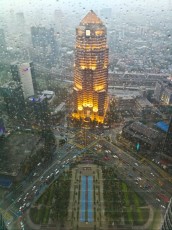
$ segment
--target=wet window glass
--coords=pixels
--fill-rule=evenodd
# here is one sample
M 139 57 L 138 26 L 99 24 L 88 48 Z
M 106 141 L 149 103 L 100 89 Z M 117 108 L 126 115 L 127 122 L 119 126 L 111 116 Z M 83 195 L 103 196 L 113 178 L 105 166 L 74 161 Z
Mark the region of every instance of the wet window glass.
M 115 0 L 84 0 L 31 0 L 0 0 L 0 7 L 0 229 L 17 230 L 47 229 L 72 230 L 78 230 L 87 229 L 91 230 L 124 229 L 167 230 L 172 229 L 172 120 L 172 0 Z

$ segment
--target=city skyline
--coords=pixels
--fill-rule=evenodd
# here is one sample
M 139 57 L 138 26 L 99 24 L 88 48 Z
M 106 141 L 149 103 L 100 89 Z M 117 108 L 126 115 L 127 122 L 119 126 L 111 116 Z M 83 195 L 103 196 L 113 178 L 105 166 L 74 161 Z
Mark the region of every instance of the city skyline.
M 38 0 L 40 1 L 32 0 L 32 2 L 31 3 L 25 0 L 21 2 L 22 1 L 18 0 L 13 1 L 11 0 L 7 2 L 6 0 L 1 0 L 1 8 L 0 12 L 3 12 L 12 10 L 19 11 L 28 12 L 32 13 L 32 10 L 38 9 L 42 9 L 43 10 L 47 9 L 47 11 L 52 10 L 55 8 L 60 8 L 66 10 L 72 11 L 77 14 L 77 10 L 84 11 L 81 13 L 87 13 L 85 12 L 92 9 L 94 10 L 108 7 L 115 8 L 116 7 L 122 11 L 131 10 L 133 9 L 152 10 L 152 12 L 158 10 L 170 10 L 169 8 L 171 4 L 170 0 L 159 1 L 153 0 L 143 0 L 139 1 L 135 0 L 131 0 L 127 1 L 121 0 L 114 1 L 110 0 L 104 1 L 106 0 L 100 0 L 98 5 L 94 2 L 90 0 L 87 0 L 81 4 L 82 3 L 78 0 L 70 0 L 66 1 L 54 0 L 50 0 L 52 1 L 48 2 L 45 0 Z M 70 4 L 70 10 L 67 6 L 69 6 Z
M 164 230 L 169 230 L 167 226 L 171 217 L 172 191 L 172 157 L 171 153 L 172 143 L 172 59 L 171 36 L 172 26 L 171 22 L 170 1 L 139 0 L 119 1 L 101 0 L 97 2 L 89 0 L 83 2 L 71 0 L 67 1 L 58 0 L 22 1 L 3 1 L 0 11 L 1 26 L 0 31 L 0 189 L 0 224 L 4 225 L 10 230 L 20 230 L 43 229 L 76 230 L 87 229 L 91 230 L 126 229 L 161 230 L 164 219 Z

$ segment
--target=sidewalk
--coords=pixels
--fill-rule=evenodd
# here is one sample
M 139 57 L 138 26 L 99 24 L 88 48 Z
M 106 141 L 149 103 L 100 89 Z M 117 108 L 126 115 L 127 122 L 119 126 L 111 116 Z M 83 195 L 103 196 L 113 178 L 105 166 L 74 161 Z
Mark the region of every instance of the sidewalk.
M 154 211 L 152 206 L 150 205 L 148 205 L 150 211 L 149 216 L 149 218 L 146 223 L 142 226 L 133 226 L 133 230 L 148 230 L 153 221 L 154 215 Z
M 30 225 L 30 229 L 33 230 L 41 229 L 40 225 L 34 224 L 30 218 L 29 213 L 29 208 L 26 212 L 25 219 L 26 217 L 26 221 L 28 225 L 29 227 Z

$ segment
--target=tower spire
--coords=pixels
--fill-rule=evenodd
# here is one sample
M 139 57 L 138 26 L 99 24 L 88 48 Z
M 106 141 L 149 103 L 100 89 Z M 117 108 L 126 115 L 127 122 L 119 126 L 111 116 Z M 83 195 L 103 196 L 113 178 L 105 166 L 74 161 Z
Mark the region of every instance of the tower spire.
M 80 23 L 80 25 L 97 24 L 103 24 L 103 22 L 101 20 L 96 14 L 93 10 L 90 10 L 86 16 L 84 17 Z

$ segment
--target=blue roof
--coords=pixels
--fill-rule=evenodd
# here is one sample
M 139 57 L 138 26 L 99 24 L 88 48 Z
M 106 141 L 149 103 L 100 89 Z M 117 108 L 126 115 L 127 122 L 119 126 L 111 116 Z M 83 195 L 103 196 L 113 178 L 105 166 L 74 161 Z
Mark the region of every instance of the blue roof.
M 0 177 L 0 186 L 7 188 L 8 188 L 12 185 L 12 181 L 9 179 L 4 178 Z
M 166 132 L 168 132 L 169 125 L 162 121 L 160 121 L 155 124 L 156 126 L 157 127 L 163 131 Z

